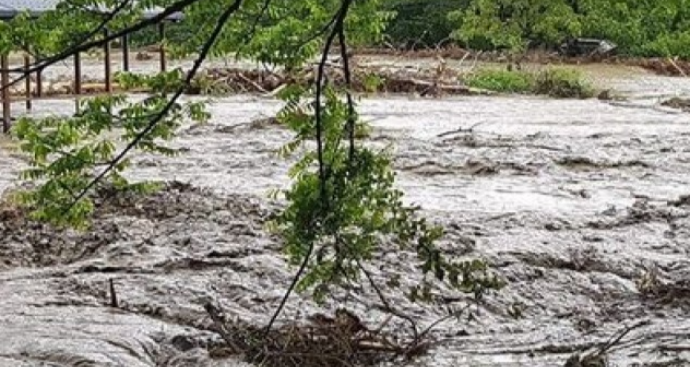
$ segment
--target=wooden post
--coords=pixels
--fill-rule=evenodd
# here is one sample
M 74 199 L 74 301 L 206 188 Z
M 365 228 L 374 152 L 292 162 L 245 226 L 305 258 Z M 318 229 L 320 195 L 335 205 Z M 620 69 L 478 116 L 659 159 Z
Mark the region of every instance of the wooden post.
M 105 56 L 105 88 L 107 93 L 112 92 L 112 84 L 111 59 L 111 46 L 110 42 L 106 42 L 104 46 Z M 107 37 L 109 36 L 109 30 L 105 28 L 104 32 L 104 36 Z
M 40 98 L 43 94 L 42 75 L 42 70 L 38 70 L 36 74 L 36 96 Z
M 2 91 L 1 95 L 2 100 L 3 130 L 4 133 L 9 133 L 11 122 L 11 105 L 9 83 L 10 85 L 9 70 L 9 62 L 8 55 L 4 54 L 0 58 L 0 68 L 2 69 L 1 76 Z
M 129 62 L 130 47 L 129 49 L 129 36 L 126 34 L 122 36 L 121 41 L 121 45 L 123 61 L 122 68 L 123 66 L 123 71 L 128 72 L 129 72 L 130 67 Z
M 82 79 L 81 81 L 82 76 L 81 69 L 81 55 L 78 51 L 74 55 L 74 70 L 75 76 L 74 83 L 75 105 L 75 110 L 77 114 L 79 111 L 79 96 L 81 95 Z
M 31 78 L 31 74 L 28 72 L 31 66 L 31 59 L 29 55 L 25 53 L 24 58 L 24 66 L 26 71 L 25 80 L 25 98 L 26 96 L 25 105 L 27 111 L 32 110 L 32 101 Z
M 161 72 L 165 72 L 167 68 L 166 52 L 165 47 L 165 41 L 166 37 L 165 32 L 165 22 L 160 22 L 159 25 L 160 47 L 159 46 L 160 57 L 159 55 L 160 61 L 160 70 Z

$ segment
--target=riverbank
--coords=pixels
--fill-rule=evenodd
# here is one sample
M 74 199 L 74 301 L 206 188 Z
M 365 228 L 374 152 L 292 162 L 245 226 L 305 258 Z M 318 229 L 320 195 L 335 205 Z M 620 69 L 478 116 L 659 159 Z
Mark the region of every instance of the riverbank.
M 510 57 L 496 53 L 473 53 L 460 49 L 451 48 L 438 50 L 403 51 L 382 49 L 358 49 L 352 61 L 355 70 L 360 69 L 355 85 L 359 91 L 373 91 L 379 93 L 408 93 L 424 95 L 482 94 L 486 91 L 469 88 L 462 81 L 462 76 L 474 71 L 489 69 L 517 69 L 538 72 L 547 68 L 568 69 L 581 73 L 591 81 L 599 91 L 611 89 L 605 80 L 626 77 L 637 77 L 655 74 L 682 76 L 686 66 L 689 71 L 690 66 L 678 61 L 657 59 L 606 58 L 568 58 L 541 53 L 529 53 L 525 55 Z M 208 60 L 191 93 L 200 93 L 203 88 L 212 86 L 222 94 L 235 93 L 269 93 L 284 82 L 285 76 L 281 76 L 279 71 L 246 61 L 225 58 Z M 50 98 L 59 98 L 69 94 L 74 90 L 71 64 L 67 61 L 48 68 L 44 73 L 44 94 Z M 99 57 L 84 55 L 82 68 L 83 80 L 82 93 L 87 94 L 99 94 L 105 91 L 102 61 Z M 157 54 L 143 50 L 138 52 L 148 56 L 131 63 L 131 71 L 138 73 L 155 73 L 158 67 Z M 191 59 L 169 61 L 169 69 L 180 68 L 187 71 L 192 63 Z M 15 98 L 21 99 L 24 94 L 24 82 L 12 88 Z M 112 71 L 116 72 L 121 69 L 118 61 L 121 56 L 116 53 L 113 57 Z M 374 81 L 384 82 L 378 87 L 370 87 Z M 120 90 L 119 84 L 113 83 L 114 90 Z M 309 82 L 312 77 L 305 76 L 305 82 Z M 33 77 L 32 89 L 37 88 Z M 335 79 L 342 79 L 342 75 L 336 75 Z
M 478 72 L 501 71 L 501 76 L 534 76 L 535 80 L 539 80 L 538 75 L 556 76 L 563 80 L 555 80 L 568 88 L 561 88 L 551 80 L 539 87 L 516 91 L 529 94 L 533 93 L 566 97 L 586 97 L 610 90 L 611 86 L 605 82 L 609 78 L 637 77 L 651 74 L 640 67 L 595 63 L 562 65 L 558 64 L 530 63 L 513 64 L 509 63 L 435 57 L 421 57 L 370 55 L 356 55 L 352 60 L 353 91 L 370 95 L 407 94 L 425 97 L 436 97 L 452 95 L 479 95 L 497 92 L 510 92 L 509 88 L 493 83 L 471 83 Z M 241 61 L 226 59 L 210 59 L 188 89 L 187 94 L 212 94 L 216 96 L 247 93 L 273 96 L 290 80 L 296 80 L 307 85 L 315 79 L 315 68 L 309 67 L 288 77 L 280 71 Z M 69 65 L 57 65 L 46 70 L 43 79 L 43 99 L 69 98 L 74 90 L 74 80 Z M 97 58 L 84 58 L 81 92 L 85 95 L 97 95 L 106 92 L 102 66 Z M 146 59 L 131 65 L 133 73 L 155 74 L 158 65 L 156 59 Z M 337 85 L 344 85 L 344 75 L 336 68 L 329 68 L 328 77 Z M 25 83 L 19 83 L 11 88 L 15 101 L 23 101 L 25 94 Z M 170 63 L 170 69 L 178 68 L 188 70 L 192 60 L 178 60 Z M 144 90 L 123 90 L 115 80 L 111 88 L 116 92 L 147 92 Z M 571 84 L 577 87 L 574 93 L 561 93 L 560 89 L 570 89 Z M 31 87 L 35 95 L 36 81 L 32 76 Z M 115 62 L 112 68 L 115 72 L 119 70 Z

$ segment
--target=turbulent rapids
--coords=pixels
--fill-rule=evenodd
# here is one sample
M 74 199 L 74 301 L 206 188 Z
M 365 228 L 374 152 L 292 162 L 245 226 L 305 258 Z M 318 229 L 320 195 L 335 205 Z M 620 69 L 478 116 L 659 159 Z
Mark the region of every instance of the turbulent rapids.
M 409 202 L 419 204 L 429 218 L 445 227 L 444 248 L 455 256 L 484 257 L 509 283 L 505 289 L 485 296 L 484 302 L 470 305 L 477 316 L 471 320 L 449 320 L 437 326 L 429 352 L 413 362 L 420 366 L 563 366 L 574 353 L 595 350 L 626 327 L 642 322 L 606 354 L 617 365 L 690 365 L 690 244 L 690 115 L 660 101 L 690 94 L 690 81 L 641 74 L 604 76 L 599 81 L 627 96 L 628 101 L 570 100 L 508 96 L 468 96 L 433 99 L 392 96 L 371 97 L 361 102 L 361 113 L 374 129 L 365 143 L 380 147 L 394 143 L 398 181 Z M 286 186 L 288 163 L 276 158 L 274 152 L 292 136 L 289 131 L 267 121 L 281 106 L 274 98 L 243 96 L 216 99 L 212 107 L 213 118 L 207 125 L 185 126 L 173 144 L 185 151 L 174 159 L 139 155 L 129 176 L 133 179 L 168 181 L 164 189 L 153 195 L 112 198 L 102 191 L 94 228 L 86 233 L 58 232 L 31 221 L 7 202 L 0 205 L 0 358 L 0 366 L 235 366 L 242 362 L 217 356 L 215 347 L 221 342 L 204 307 L 211 301 L 233 318 L 254 327 L 265 325 L 288 285 L 294 270 L 285 264 L 278 239 L 266 233 L 263 224 L 282 203 L 268 200 L 268 190 Z M 374 294 L 361 292 L 326 307 L 346 306 L 369 326 L 385 322 Z M 409 253 L 382 254 L 374 263 L 389 269 L 373 275 L 382 282 L 398 275 L 404 284 L 416 277 Z M 24 163 L 9 146 L 0 148 L 0 190 L 9 193 Z M 466 306 L 465 298 L 449 297 L 441 304 L 405 308 L 424 327 L 443 316 L 448 308 Z M 287 305 L 287 317 L 314 315 L 320 311 L 312 302 L 295 295 Z M 43 101 L 35 106 L 38 112 L 71 112 L 71 101 Z M 111 288 L 116 290 L 119 308 L 111 307 Z

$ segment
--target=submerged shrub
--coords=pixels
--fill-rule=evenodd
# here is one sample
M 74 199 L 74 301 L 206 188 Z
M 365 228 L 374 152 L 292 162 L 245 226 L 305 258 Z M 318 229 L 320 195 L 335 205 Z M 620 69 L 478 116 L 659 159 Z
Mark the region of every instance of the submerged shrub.
M 534 81 L 534 77 L 531 73 L 520 71 L 512 71 L 500 69 L 483 69 L 469 75 L 465 80 L 466 84 L 471 87 L 506 93 L 525 93 L 533 90 Z
M 534 94 L 543 94 L 558 98 L 591 98 L 594 94 L 594 89 L 581 73 L 575 70 L 567 69 L 547 69 L 539 72 L 535 77 Z
M 547 69 L 536 72 L 517 70 L 491 69 L 482 69 L 467 76 L 464 81 L 468 86 L 504 93 L 517 93 L 547 95 L 558 98 L 591 98 L 594 94 L 594 89 L 581 73 L 575 70 L 565 69 Z

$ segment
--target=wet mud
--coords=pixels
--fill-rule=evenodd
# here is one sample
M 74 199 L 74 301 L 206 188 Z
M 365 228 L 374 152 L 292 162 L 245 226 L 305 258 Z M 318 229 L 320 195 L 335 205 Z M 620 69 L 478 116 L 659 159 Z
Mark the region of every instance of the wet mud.
M 421 205 L 426 215 L 447 230 L 442 244 L 453 256 L 485 258 L 509 285 L 477 304 L 447 289 L 438 289 L 439 300 L 431 305 L 410 305 L 394 294 L 390 298 L 424 327 L 446 314 L 448 307 L 471 306 L 476 318 L 444 321 L 433 333 L 435 341 L 429 353 L 407 364 L 414 366 L 564 366 L 573 353 L 595 349 L 626 326 L 645 321 L 608 353 L 609 363 L 619 366 L 690 366 L 690 198 L 690 127 L 687 114 L 675 114 L 657 108 L 660 94 L 690 90 L 690 81 L 670 89 L 665 78 L 616 81 L 639 108 L 596 100 L 554 100 L 528 97 L 372 98 L 361 101 L 361 113 L 374 130 L 364 143 L 377 148 L 393 143 L 399 186 L 405 191 L 407 202 Z M 0 213 L 0 366 L 243 366 L 238 359 L 211 353 L 223 341 L 212 329 L 203 305 L 213 301 L 234 318 L 256 326 L 265 325 L 295 272 L 280 253 L 280 240 L 266 231 L 263 225 L 282 204 L 268 199 L 268 190 L 287 186 L 288 163 L 274 154 L 292 135 L 269 118 L 281 107 L 277 100 L 254 97 L 217 98 L 212 106 L 213 119 L 206 125 L 185 126 L 172 145 L 187 148 L 178 158 L 136 155 L 130 179 L 169 181 L 164 189 L 147 197 L 108 197 L 105 193 L 90 232 L 57 231 L 31 221 L 7 203 Z M 374 277 L 381 282 L 398 275 L 404 285 L 418 280 L 411 253 L 400 252 L 376 257 Z M 326 304 L 326 310 L 343 305 L 372 325 L 385 319 L 371 291 L 357 290 Z M 23 163 L 8 147 L 0 150 L 0 190 L 10 190 Z M 314 303 L 296 294 L 288 303 L 285 318 L 304 317 L 321 312 Z M 40 102 L 36 112 L 71 111 L 72 102 Z M 111 308 L 111 280 L 120 306 Z

